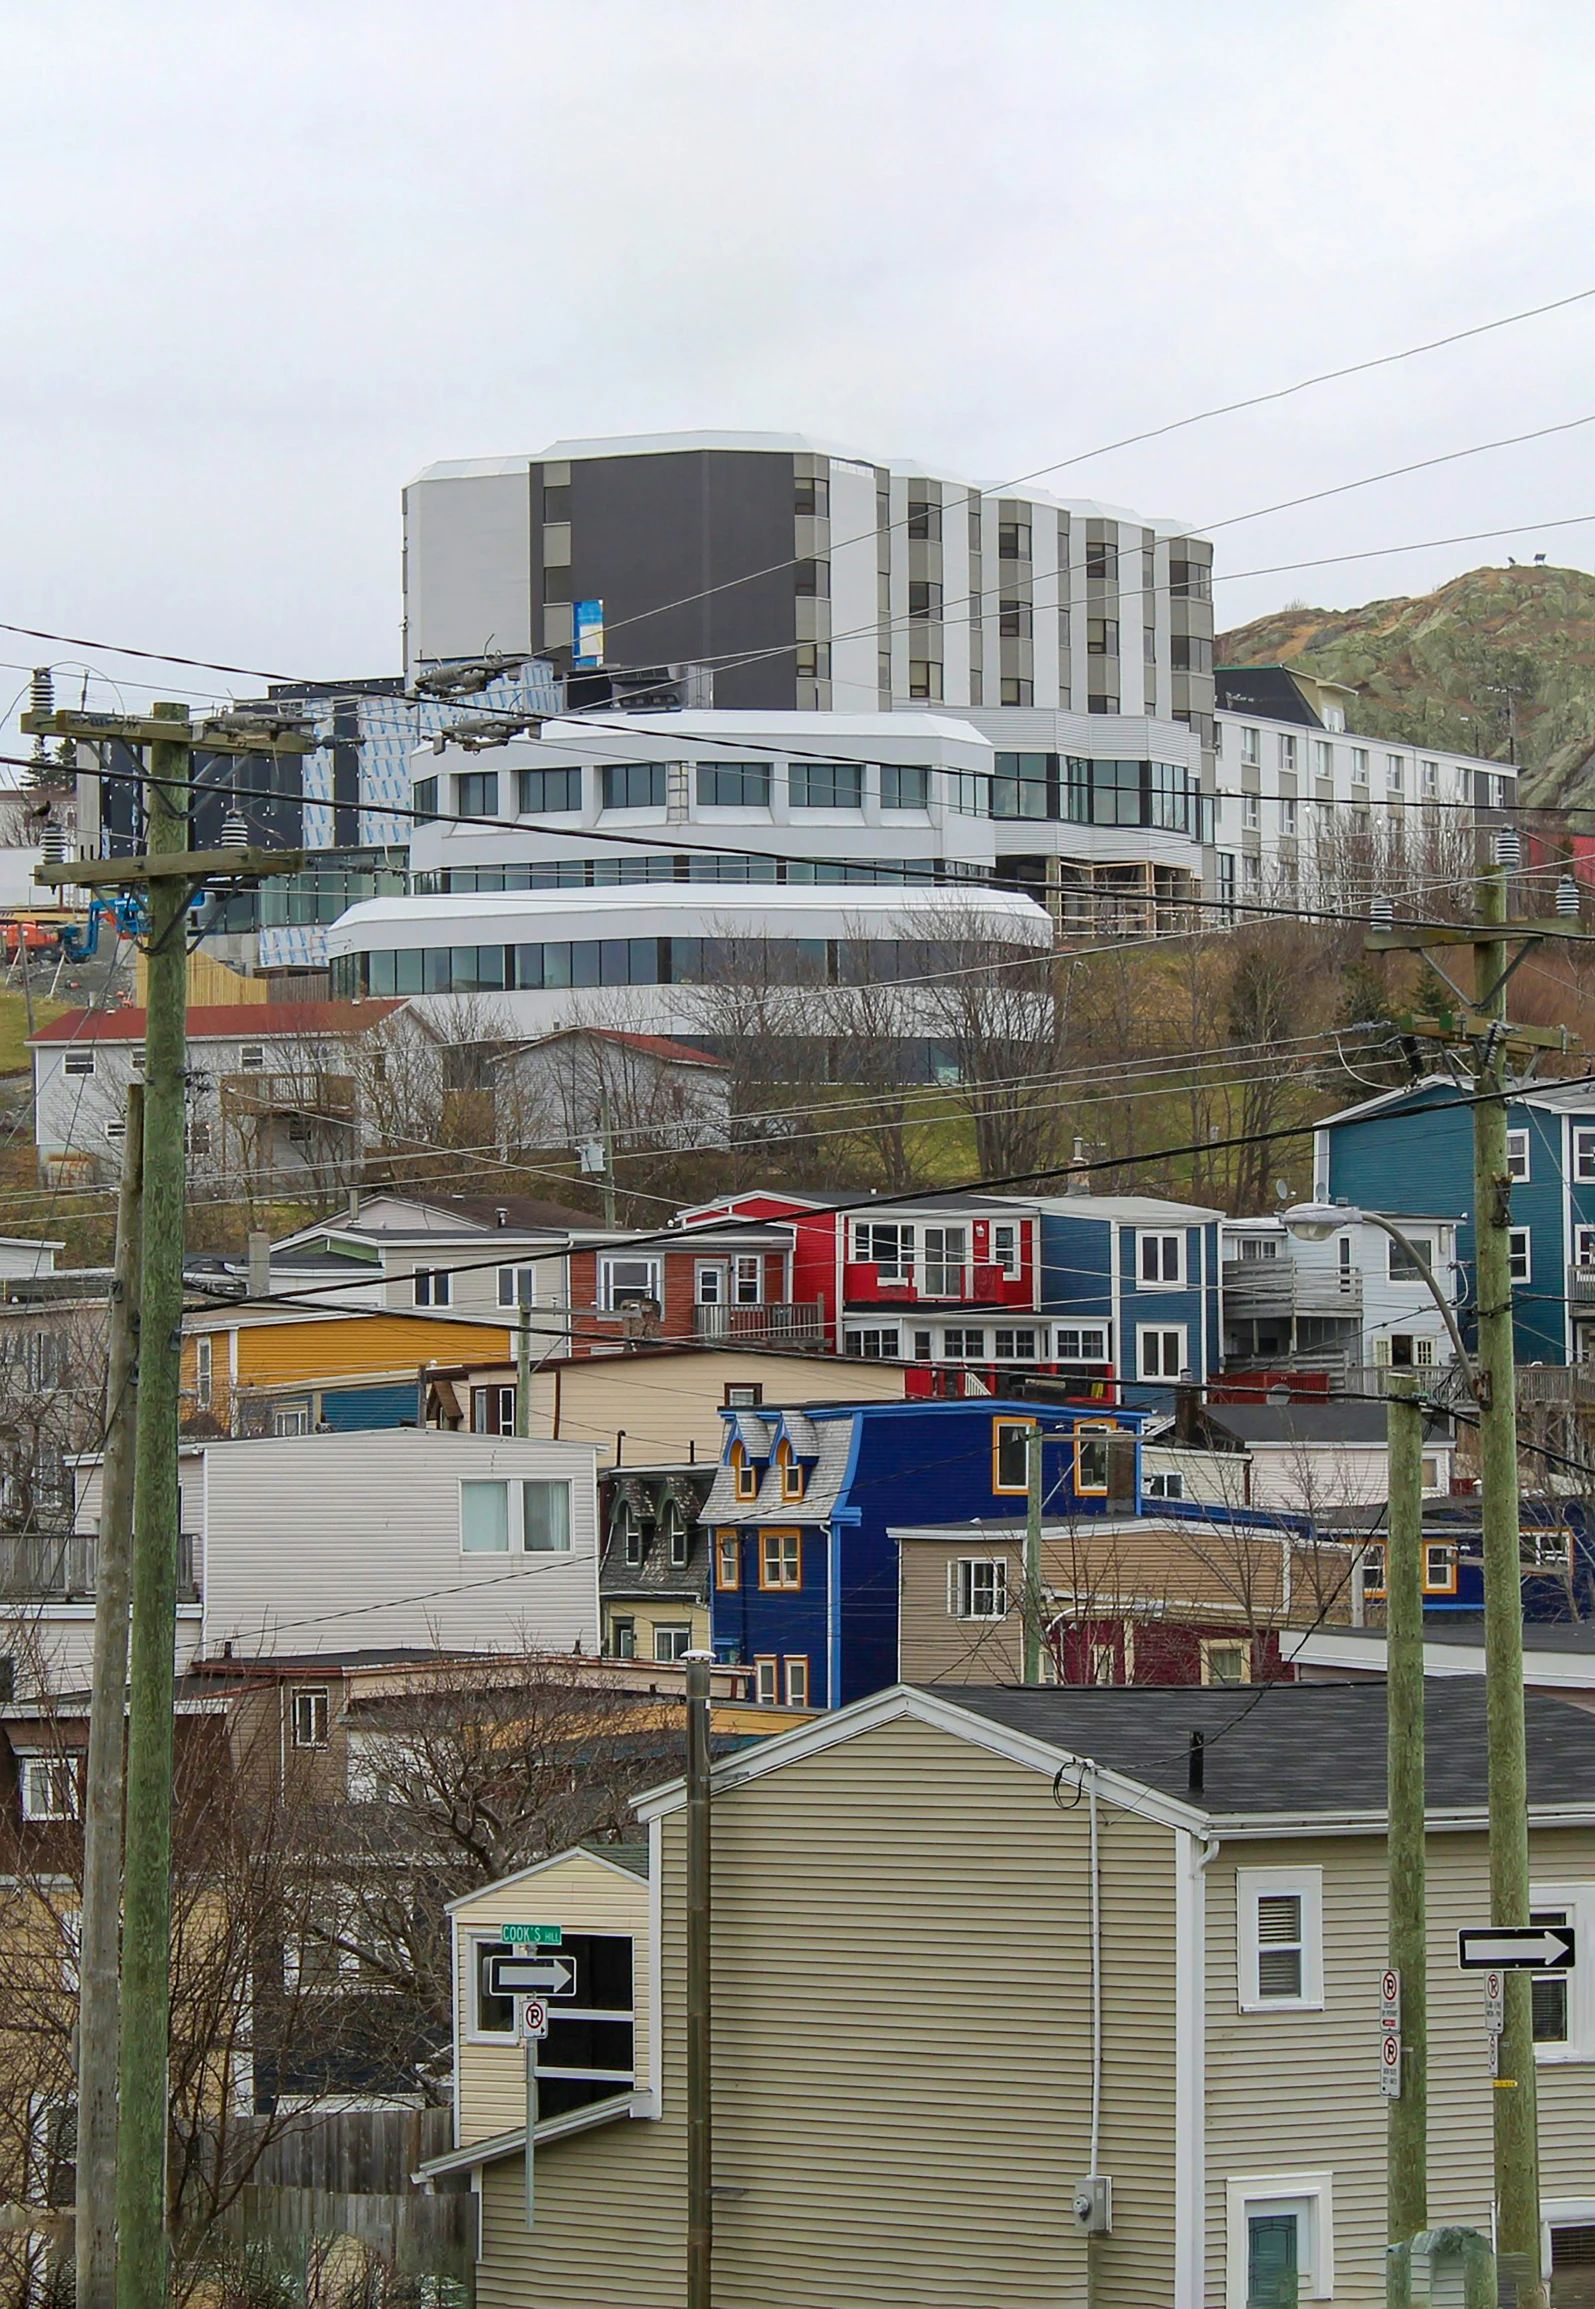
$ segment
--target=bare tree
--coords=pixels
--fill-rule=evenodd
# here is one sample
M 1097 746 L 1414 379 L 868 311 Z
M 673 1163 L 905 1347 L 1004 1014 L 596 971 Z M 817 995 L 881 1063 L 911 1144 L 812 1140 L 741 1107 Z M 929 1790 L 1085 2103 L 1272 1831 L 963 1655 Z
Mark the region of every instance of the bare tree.
M 904 1029 L 914 1029 L 942 1052 L 950 1096 L 972 1126 L 979 1169 L 984 1175 L 1019 1176 L 1046 1168 L 1060 1139 L 1058 1084 L 1068 1042 L 1070 974 L 1050 953 L 1023 953 L 1001 918 L 964 918 L 951 935 L 929 909 L 905 918 L 899 950 L 903 965 L 898 989 Z

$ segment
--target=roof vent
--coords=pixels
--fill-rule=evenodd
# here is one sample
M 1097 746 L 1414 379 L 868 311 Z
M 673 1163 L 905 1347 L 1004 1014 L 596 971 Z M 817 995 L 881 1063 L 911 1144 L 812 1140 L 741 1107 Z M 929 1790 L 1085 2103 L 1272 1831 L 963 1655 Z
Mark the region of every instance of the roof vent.
M 495 1222 L 498 1227 L 503 1228 L 507 1227 L 509 1223 L 509 1213 L 506 1206 L 498 1206 L 495 1210 Z

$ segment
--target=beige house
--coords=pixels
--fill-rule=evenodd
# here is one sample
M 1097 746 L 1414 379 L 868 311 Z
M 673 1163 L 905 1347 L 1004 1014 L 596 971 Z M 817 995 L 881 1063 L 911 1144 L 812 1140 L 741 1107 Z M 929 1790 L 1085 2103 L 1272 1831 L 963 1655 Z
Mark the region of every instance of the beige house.
M 1222 1690 L 892 1689 L 716 1765 L 713 1810 L 715 2299 L 727 2309 L 1079 2309 L 1247 2309 L 1292 2275 L 1300 2303 L 1382 2304 L 1385 2186 L 1378 1983 L 1384 1951 L 1384 1694 L 1377 1685 L 1280 1686 L 1250 1703 Z M 678 1783 L 640 1801 L 649 1856 L 571 1853 L 458 1908 L 458 2149 L 428 2168 L 435 2183 L 469 2176 L 481 2199 L 481 2309 L 630 2309 L 684 2298 L 684 1792 Z M 1430 1687 L 1430 2219 L 1490 2228 L 1492 2078 L 1479 1988 L 1456 1970 L 1456 1929 L 1488 1918 L 1483 1697 L 1478 1682 L 1456 1678 Z M 1566 2268 L 1595 2243 L 1595 1985 L 1578 1972 L 1536 2001 L 1546 2265 Z M 590 1946 L 577 1983 L 586 2020 L 548 2042 L 551 2105 L 536 2139 L 536 2231 L 524 2223 L 523 2059 L 481 1985 L 482 1952 L 509 1922 L 553 1924 Z M 1595 1722 L 1556 1701 L 1529 1700 L 1534 1904 L 1595 1930 Z M 1093 2234 L 1073 2210 L 1085 2179 L 1108 2183 Z

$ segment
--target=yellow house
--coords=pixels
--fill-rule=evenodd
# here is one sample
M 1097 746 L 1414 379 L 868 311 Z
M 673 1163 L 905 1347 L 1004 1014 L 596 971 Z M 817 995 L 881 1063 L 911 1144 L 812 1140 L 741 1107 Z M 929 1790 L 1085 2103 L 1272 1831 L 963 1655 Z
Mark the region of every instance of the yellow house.
M 436 1319 L 399 1312 L 322 1312 L 312 1309 L 230 1308 L 223 1304 L 191 1312 L 185 1319 L 181 1379 L 184 1424 L 191 1432 L 220 1435 L 295 1434 L 328 1427 L 421 1424 L 422 1372 L 437 1358 L 439 1335 Z M 461 1322 L 448 1326 L 451 1352 L 499 1364 L 512 1354 L 510 1334 L 499 1324 Z

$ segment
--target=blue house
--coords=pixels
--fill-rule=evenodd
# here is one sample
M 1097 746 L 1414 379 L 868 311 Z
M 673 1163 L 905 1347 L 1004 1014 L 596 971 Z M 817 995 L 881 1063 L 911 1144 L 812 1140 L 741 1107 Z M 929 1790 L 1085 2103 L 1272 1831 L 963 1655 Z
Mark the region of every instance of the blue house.
M 1040 1309 L 1060 1319 L 1054 1332 L 1057 1362 L 1083 1377 L 1098 1371 L 1117 1380 L 1119 1401 L 1143 1410 L 1171 1409 L 1173 1383 L 1184 1377 L 1201 1384 L 1218 1371 L 1222 1347 L 1220 1211 L 1151 1197 L 1068 1195 L 1033 1198 L 1040 1217 Z
M 1572 1364 L 1595 1354 L 1595 1087 L 1548 1083 L 1523 1088 L 1508 1104 L 1516 1355 L 1520 1363 Z M 1315 1195 L 1394 1215 L 1415 1210 L 1458 1217 L 1458 1256 L 1467 1284 L 1463 1311 L 1471 1313 L 1477 1274 L 1472 1145 L 1473 1112 L 1466 1089 L 1437 1076 L 1334 1114 L 1318 1127 L 1315 1140 Z
M 846 1705 L 896 1680 L 898 1646 L 898 1560 L 889 1526 L 1023 1515 L 1031 1431 L 1041 1430 L 1044 1507 L 1050 1520 L 1073 1514 L 1140 1511 L 1139 1438 L 1146 1414 L 1011 1402 L 989 1398 L 727 1411 L 724 1456 L 699 1518 L 710 1530 L 713 1550 L 712 1637 L 719 1659 L 754 1666 L 759 1700 L 822 1708 Z

